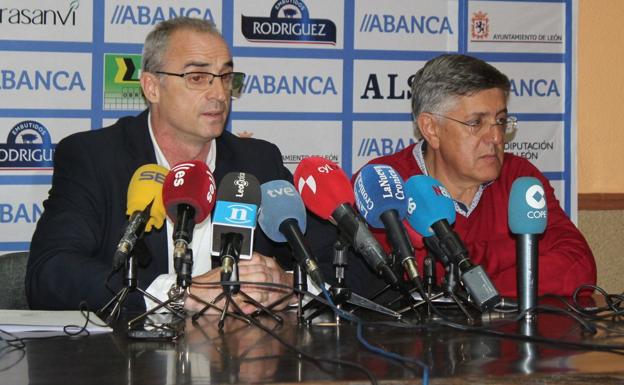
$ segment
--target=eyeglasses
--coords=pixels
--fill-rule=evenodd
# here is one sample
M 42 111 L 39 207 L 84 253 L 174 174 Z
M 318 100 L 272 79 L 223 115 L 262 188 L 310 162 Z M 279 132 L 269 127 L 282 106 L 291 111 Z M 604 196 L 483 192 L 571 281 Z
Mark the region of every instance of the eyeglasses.
M 494 126 L 498 129 L 505 135 L 509 134 L 516 130 L 517 126 L 517 118 L 513 116 L 504 117 L 496 119 L 495 123 L 488 126 L 487 122 L 479 118 L 466 122 L 462 121 L 440 114 L 430 112 L 430 114 L 446 119 L 456 122 L 468 127 L 469 131 L 472 135 L 478 135 L 483 132 L 483 127 L 490 127 Z
M 242 89 L 245 76 L 245 73 L 239 72 L 229 72 L 221 74 L 216 74 L 208 72 L 197 72 L 175 73 L 160 71 L 156 71 L 157 74 L 181 77 L 185 80 L 186 88 L 194 90 L 207 90 L 212 84 L 215 78 L 220 78 L 224 87 L 228 91 L 232 91 L 233 96 L 239 96 Z

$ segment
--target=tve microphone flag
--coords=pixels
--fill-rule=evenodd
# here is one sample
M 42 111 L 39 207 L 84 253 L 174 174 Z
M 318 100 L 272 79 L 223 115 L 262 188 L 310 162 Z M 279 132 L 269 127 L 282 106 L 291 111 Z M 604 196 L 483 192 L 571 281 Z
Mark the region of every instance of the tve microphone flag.
M 355 198 L 357 207 L 360 213 L 366 220 L 370 226 L 377 228 L 385 228 L 388 239 L 396 256 L 402 264 L 410 279 L 420 285 L 414 254 L 414 250 L 402 221 L 407 213 L 407 201 L 404 191 L 403 180 L 396 170 L 387 165 L 370 164 L 363 167 L 356 178 L 354 185 Z
M 516 235 L 517 286 L 518 303 L 520 313 L 537 306 L 538 280 L 539 276 L 538 271 L 538 237 L 545 231 L 547 223 L 547 208 L 544 189 L 542 184 L 536 177 L 520 177 L 513 182 L 510 194 L 508 210 L 508 222 L 511 232 Z M 527 315 L 527 319 L 531 319 L 531 315 Z
M 306 210 L 301 197 L 292 184 L 284 180 L 275 180 L 261 184 L 262 202 L 258 218 L 258 223 L 266 235 L 274 242 L 288 242 L 292 250 L 294 257 L 299 265 L 306 270 L 307 274 L 312 278 L 317 285 L 322 285 L 324 280 L 320 269 L 303 235 L 306 230 Z
M 355 198 L 349 179 L 341 168 L 337 164 L 321 157 L 311 157 L 303 159 L 296 169 L 294 175 L 295 185 L 301 195 L 306 207 L 321 218 L 326 219 L 337 225 L 343 234 L 348 238 L 356 252 L 363 257 L 368 265 L 389 284 L 394 286 L 398 284 L 398 279 L 387 263 L 387 257 L 382 247 L 372 234 L 364 221 L 353 209 L 353 205 Z
M 135 245 L 137 240 L 142 236 L 144 232 L 149 232 L 153 227 L 159 228 L 163 225 L 165 217 L 165 211 L 162 199 L 162 195 L 163 183 L 168 170 L 165 168 L 156 164 L 147 164 L 138 168 L 134 173 L 128 186 L 127 201 L 127 209 L 126 213 L 129 217 L 128 224 L 119 242 L 113 258 L 113 269 L 117 270 L 123 263 L 131 252 Z
M 254 175 L 242 172 L 231 172 L 224 176 L 218 187 L 216 207 L 212 217 L 212 255 L 221 255 L 224 248 L 229 249 L 234 248 L 233 252 L 238 253 L 237 258 L 250 259 L 253 252 L 253 241 L 257 218 L 258 209 L 261 202 L 261 194 L 259 181 Z
M 455 216 L 455 211 L 449 211 L 449 207 L 454 207 L 448 192 L 442 184 L 433 178 L 423 175 L 417 175 L 408 179 L 405 185 L 406 193 L 411 199 L 408 205 L 408 212 L 413 211 L 408 217 L 408 221 L 413 228 L 423 236 L 435 235 L 439 238 L 441 251 L 448 256 L 449 261 L 458 267 L 461 280 L 473 300 L 479 307 L 483 311 L 491 308 L 500 302 L 500 295 L 481 266 L 475 265 L 470 261 L 468 253 L 463 243 L 455 231 L 451 228 L 449 218 L 454 222 Z M 438 212 L 438 205 L 442 208 Z

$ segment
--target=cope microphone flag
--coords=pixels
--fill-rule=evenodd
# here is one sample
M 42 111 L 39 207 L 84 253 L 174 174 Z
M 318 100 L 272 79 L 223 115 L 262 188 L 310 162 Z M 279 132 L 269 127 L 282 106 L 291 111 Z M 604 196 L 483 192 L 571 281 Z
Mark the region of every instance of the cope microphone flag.
M 179 278 L 185 282 L 177 282 L 184 287 L 190 284 L 192 270 L 192 258 L 189 247 L 192 240 L 194 227 L 205 220 L 212 210 L 215 204 L 216 186 L 214 178 L 207 165 L 200 161 L 185 161 L 174 165 L 165 178 L 163 189 L 163 201 L 167 214 L 174 224 L 173 236 L 174 248 L 174 265 Z
M 508 222 L 511 232 L 516 235 L 517 290 L 519 311 L 524 312 L 535 307 L 537 303 L 538 283 L 538 238 L 545 230 L 547 223 L 547 207 L 544 189 L 542 183 L 535 177 L 520 177 L 513 182 L 510 194 L 508 210 Z M 530 320 L 533 314 L 527 314 L 526 320 Z
M 134 173 L 129 183 L 127 197 L 127 209 L 126 213 L 129 217 L 128 224 L 117 246 L 113 259 L 113 269 L 116 270 L 121 267 L 124 262 L 133 249 L 138 239 L 142 236 L 144 232 L 149 232 L 153 228 L 159 228 L 163 225 L 165 217 L 165 211 L 162 199 L 162 195 L 163 183 L 168 170 L 165 168 L 156 164 L 147 164 L 138 168 Z
M 395 254 L 399 259 L 410 279 L 416 283 L 420 290 L 420 281 L 414 254 L 414 250 L 402 221 L 405 217 L 407 212 L 407 200 L 404 190 L 403 180 L 396 170 L 389 165 L 370 164 L 363 167 L 356 178 L 354 185 L 355 198 L 358 210 L 370 226 L 377 228 L 385 228 L 388 239 Z
M 317 285 L 322 286 L 324 280 L 317 262 L 305 240 L 304 235 L 307 223 L 306 210 L 302 198 L 295 188 L 290 182 L 283 180 L 275 180 L 261 184 L 262 200 L 261 207 L 258 218 L 258 223 L 268 238 L 275 242 L 288 242 L 297 262 L 307 273 Z
M 500 295 L 481 266 L 475 265 L 470 261 L 468 253 L 463 243 L 456 232 L 450 227 L 455 220 L 455 214 L 454 205 L 446 188 L 437 180 L 425 175 L 417 175 L 408 179 L 405 185 L 406 193 L 409 198 L 408 209 L 408 221 L 413 228 L 424 237 L 435 235 L 439 239 L 441 251 L 447 255 L 449 261 L 458 267 L 462 283 L 478 307 L 483 311 L 491 308 L 500 302 Z
M 398 279 L 386 261 L 387 257 L 383 249 L 371 233 L 363 219 L 355 212 L 353 206 L 355 199 L 352 187 L 348 177 L 338 165 L 331 161 L 321 157 L 309 157 L 301 161 L 295 171 L 294 176 L 295 185 L 300 193 L 306 207 L 321 218 L 326 219 L 337 225 L 342 232 L 350 241 L 354 250 L 365 259 L 366 263 L 389 284 L 395 287 L 398 283 Z

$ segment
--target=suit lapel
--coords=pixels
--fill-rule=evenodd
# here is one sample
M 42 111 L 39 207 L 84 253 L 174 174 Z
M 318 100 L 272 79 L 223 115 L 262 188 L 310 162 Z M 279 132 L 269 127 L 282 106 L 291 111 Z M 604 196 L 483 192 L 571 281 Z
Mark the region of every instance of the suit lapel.
M 131 120 L 131 124 L 126 125 L 125 134 L 125 145 L 127 150 L 128 160 L 128 183 L 136 169 L 145 164 L 156 163 L 156 158 L 153 144 L 150 137 L 147 119 L 148 119 L 148 111 L 146 110 L 139 115 L 136 119 Z M 144 235 L 144 243 L 152 259 L 151 263 L 158 272 L 168 272 L 168 250 L 166 224 L 164 224 L 162 228 L 158 230 L 154 230 Z

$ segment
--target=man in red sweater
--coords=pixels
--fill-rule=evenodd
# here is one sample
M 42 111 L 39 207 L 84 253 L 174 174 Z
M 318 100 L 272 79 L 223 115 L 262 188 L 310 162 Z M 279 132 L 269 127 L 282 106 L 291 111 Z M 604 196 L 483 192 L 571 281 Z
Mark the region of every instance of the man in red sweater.
M 548 212 L 547 229 L 539 239 L 539 295 L 547 293 L 569 295 L 581 284 L 596 284 L 596 268 L 593 255 L 583 236 L 562 210 L 549 182 L 541 172 L 526 159 L 504 152 L 505 135 L 515 130 L 516 119 L 508 115 L 507 107 L 510 85 L 508 78 L 492 66 L 476 58 L 464 55 L 453 54 L 435 57 L 416 73 L 412 87 L 412 114 L 421 137 L 420 141 L 395 154 L 375 159 L 369 163 L 386 164 L 396 169 L 405 180 L 414 175 L 423 174 L 436 178 L 448 189 L 454 201 L 457 215 L 454 228 L 467 247 L 473 263 L 482 265 L 502 296 L 516 296 L 516 263 L 515 240 L 508 227 L 508 202 L 513 181 L 518 177 L 529 176 L 539 178 L 545 189 Z M 415 248 L 420 268 L 426 253 L 421 236 L 406 226 Z M 385 236 L 381 231 L 375 231 L 376 236 L 388 248 Z M 438 263 L 438 277 L 444 276 L 442 266 Z

